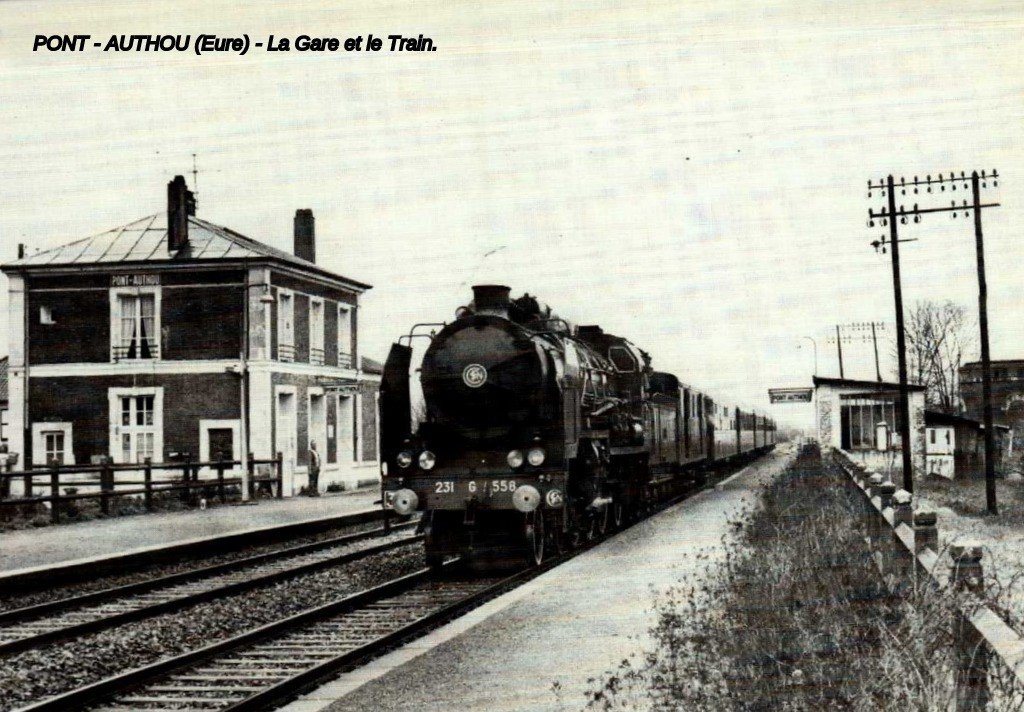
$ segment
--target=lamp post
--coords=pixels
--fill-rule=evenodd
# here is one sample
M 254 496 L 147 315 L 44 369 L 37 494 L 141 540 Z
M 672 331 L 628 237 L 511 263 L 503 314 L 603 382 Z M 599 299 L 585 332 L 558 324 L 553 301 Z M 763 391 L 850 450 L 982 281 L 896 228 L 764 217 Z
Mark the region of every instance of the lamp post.
M 801 339 L 806 339 L 810 340 L 814 348 L 814 376 L 817 376 L 818 365 L 817 352 L 817 347 L 816 342 L 814 338 L 809 336 L 802 336 Z

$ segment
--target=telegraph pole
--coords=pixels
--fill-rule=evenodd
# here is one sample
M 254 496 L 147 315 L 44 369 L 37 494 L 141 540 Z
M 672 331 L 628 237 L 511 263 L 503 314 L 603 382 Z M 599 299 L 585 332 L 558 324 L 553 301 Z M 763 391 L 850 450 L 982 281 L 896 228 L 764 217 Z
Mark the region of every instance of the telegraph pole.
M 843 361 L 841 343 L 840 328 L 838 324 L 836 326 L 836 340 L 839 364 L 840 378 L 843 379 L 844 375 Z
M 990 514 L 998 514 L 996 498 L 994 461 L 995 455 L 994 431 L 992 408 L 990 352 L 989 345 L 987 304 L 987 291 L 981 218 L 981 206 L 978 171 L 973 171 L 971 179 L 974 214 L 974 222 L 979 293 L 979 316 L 982 368 L 983 418 L 985 433 L 985 458 L 986 498 L 987 508 Z
M 876 323 L 871 321 L 872 338 L 874 349 L 874 354 L 876 369 L 877 380 L 882 383 L 882 376 L 880 370 L 878 348 L 876 330 Z
M 953 199 L 949 207 L 920 208 L 916 202 L 909 211 L 901 204 L 897 212 L 895 196 L 896 184 L 891 174 L 884 183 L 868 184 L 870 198 L 873 190 L 881 190 L 888 198 L 888 209 L 876 212 L 869 208 L 869 227 L 874 227 L 875 218 L 890 226 L 890 238 L 873 241 L 872 245 L 885 251 L 886 245 L 892 249 L 893 274 L 896 308 L 901 407 L 903 411 L 901 430 L 903 446 L 904 488 L 911 492 L 910 483 L 909 401 L 906 378 L 905 340 L 899 267 L 897 219 L 905 225 L 910 215 L 915 223 L 921 222 L 921 214 L 951 212 L 954 220 L 961 211 L 966 218 L 974 210 L 975 233 L 979 284 L 979 322 L 981 327 L 986 465 L 986 491 L 987 509 L 990 514 L 997 514 L 997 508 L 994 471 L 994 437 L 992 424 L 990 364 L 988 354 L 987 302 L 981 221 L 981 209 L 1000 206 L 998 202 L 983 204 L 980 199 L 980 187 L 987 187 L 988 180 L 992 180 L 993 187 L 998 186 L 998 173 L 994 169 L 990 176 L 983 170 L 980 175 L 975 170 L 969 178 L 963 170 L 958 178 L 952 172 L 947 179 L 940 174 L 934 179 L 929 174 L 923 182 L 916 175 L 911 184 L 901 177 L 899 188 L 904 196 L 909 188 L 917 195 L 921 188 L 932 194 L 934 186 L 940 192 L 963 190 L 970 184 L 973 195 L 972 206 L 965 199 L 959 207 Z

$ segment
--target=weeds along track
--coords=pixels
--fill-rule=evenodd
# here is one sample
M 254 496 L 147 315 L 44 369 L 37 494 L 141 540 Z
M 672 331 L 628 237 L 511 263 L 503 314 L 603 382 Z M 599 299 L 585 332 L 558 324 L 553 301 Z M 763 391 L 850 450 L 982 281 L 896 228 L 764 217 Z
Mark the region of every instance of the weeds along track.
M 0 654 L 9 654 L 76 637 L 165 613 L 236 593 L 270 585 L 283 580 L 344 564 L 421 541 L 421 537 L 410 533 L 413 523 L 341 536 L 182 572 L 0 613 Z

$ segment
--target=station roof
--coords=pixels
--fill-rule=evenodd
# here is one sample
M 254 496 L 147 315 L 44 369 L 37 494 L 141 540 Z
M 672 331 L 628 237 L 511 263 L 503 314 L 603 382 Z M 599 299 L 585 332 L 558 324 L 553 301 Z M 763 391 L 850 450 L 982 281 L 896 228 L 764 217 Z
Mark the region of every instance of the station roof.
M 848 387 L 872 389 L 876 391 L 898 391 L 900 387 L 898 383 L 855 379 L 835 378 L 813 376 L 813 383 L 815 387 L 821 385 L 837 387 Z M 912 391 L 922 391 L 927 390 L 925 386 L 917 384 L 908 384 L 908 389 Z
M 0 404 L 7 403 L 9 399 L 8 389 L 9 371 L 9 357 L 0 358 Z
M 183 248 L 172 254 L 168 249 L 167 214 L 158 214 L 145 217 L 117 228 L 54 248 L 29 255 L 4 265 L 4 269 L 32 268 L 123 263 L 178 264 L 190 261 L 210 261 L 267 260 L 279 262 L 302 270 L 320 273 L 362 289 L 369 289 L 370 286 L 328 271 L 316 264 L 233 231 L 189 215 L 188 241 Z

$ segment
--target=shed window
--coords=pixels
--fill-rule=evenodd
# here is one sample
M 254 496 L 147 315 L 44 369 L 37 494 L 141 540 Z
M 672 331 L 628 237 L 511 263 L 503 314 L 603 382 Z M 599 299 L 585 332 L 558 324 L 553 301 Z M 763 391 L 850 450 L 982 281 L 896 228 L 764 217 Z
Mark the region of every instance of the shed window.
M 49 325 L 55 324 L 52 307 L 43 305 L 44 306 L 40 306 L 40 314 L 39 318 L 40 324 Z
M 841 448 L 851 450 L 869 450 L 875 448 L 875 431 L 877 424 L 883 422 L 887 425 L 889 432 L 898 432 L 898 422 L 899 406 L 894 397 L 889 397 L 887 393 L 866 397 L 850 396 L 843 396 L 841 408 Z

